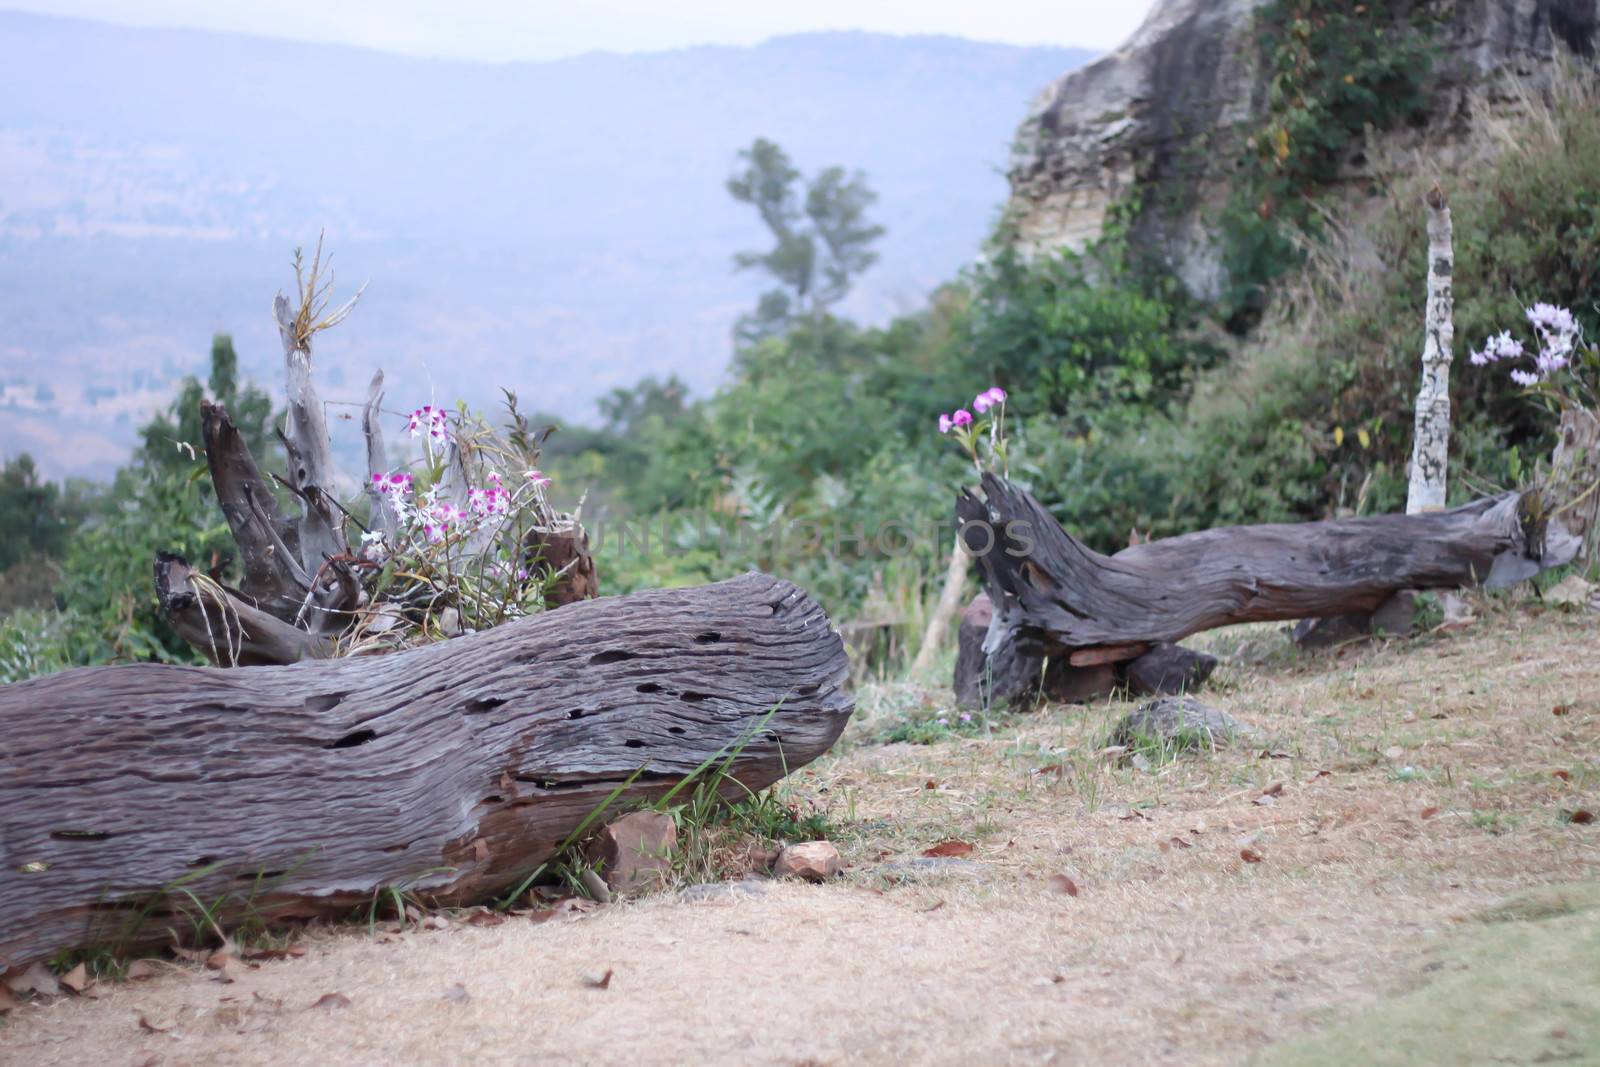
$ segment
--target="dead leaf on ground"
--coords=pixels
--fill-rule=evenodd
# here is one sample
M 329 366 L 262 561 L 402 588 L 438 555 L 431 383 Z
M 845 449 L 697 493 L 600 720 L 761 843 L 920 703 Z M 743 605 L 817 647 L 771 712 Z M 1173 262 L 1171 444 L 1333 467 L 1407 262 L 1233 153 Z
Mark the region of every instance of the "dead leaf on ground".
M 138 1024 L 141 1029 L 147 1032 L 154 1033 L 165 1033 L 171 1030 L 174 1024 L 171 1022 L 154 1022 L 146 1015 L 140 1014 L 138 1018 Z
M 454 1003 L 463 1004 L 470 1001 L 471 997 L 462 984 L 456 983 L 449 987 L 444 994 L 444 999 Z
M 1564 716 L 1570 713 L 1573 709 L 1572 704 L 1557 704 L 1552 709 L 1552 714 L 1556 716 Z
M 1281 780 L 1271 784 L 1262 790 L 1259 795 L 1263 797 L 1275 797 L 1281 795 L 1284 790 L 1284 784 Z
M 60 984 L 75 993 L 82 993 L 89 984 L 90 980 L 87 973 L 86 965 L 81 962 L 59 977 Z
M 1423 809 L 1420 814 L 1421 820 L 1428 820 L 1433 818 L 1439 814 L 1440 808 L 1436 806 L 1431 806 Z
M 479 908 L 468 914 L 465 920 L 466 925 L 490 927 L 499 925 L 506 921 L 506 917 L 504 913 Z
M 137 981 L 150 979 L 158 973 L 158 968 L 156 962 L 148 959 L 139 959 L 131 962 L 126 969 L 125 978 L 130 981 Z
M 1281 750 L 1272 750 L 1264 749 L 1260 751 L 1258 758 L 1263 759 L 1292 759 L 1291 753 Z
M 1240 857 L 1247 863 L 1254 864 L 1262 862 L 1264 857 L 1260 852 L 1253 848 L 1248 847 L 1240 850 Z
M 956 858 L 969 856 L 974 852 L 975 846 L 970 843 L 953 839 L 942 841 L 923 851 L 922 856 L 933 858 Z
M 613 969 L 608 969 L 601 974 L 588 974 L 584 975 L 584 981 L 589 987 L 603 990 L 608 989 L 614 973 Z
M 1594 814 L 1590 811 L 1586 809 L 1575 809 L 1577 810 L 1563 812 L 1564 820 L 1570 824 L 1586 825 L 1594 822 L 1595 818 Z
M 1039 776 L 1052 775 L 1058 778 L 1063 778 L 1066 774 L 1066 767 L 1059 762 L 1050 764 L 1037 768 L 1033 773 Z
M 14 1010 L 21 1005 L 16 998 L 4 984 L 0 982 L 0 1015 Z
M 132 1062 L 131 1067 L 156 1067 L 160 1062 L 160 1058 L 159 1054 L 149 1051 L 145 1051 L 137 1055 Z
M 1571 774 L 1565 770 L 1558 769 L 1552 772 L 1554 777 L 1564 782 L 1570 781 Z
M 1173 836 L 1169 840 L 1172 845 L 1180 849 L 1190 849 L 1192 846 L 1190 842 L 1180 837 Z M 1198 833 L 1199 831 L 1192 831 L 1192 833 Z
M 1059 873 L 1050 876 L 1046 883 L 1048 890 L 1053 893 L 1076 897 L 1080 894 L 1076 883 L 1065 874 Z
M 938 783 L 932 778 L 926 780 L 922 789 L 931 791 L 939 788 Z
M 930 906 L 918 910 L 923 913 L 928 913 L 936 911 L 944 907 L 946 903 L 944 899 L 940 899 Z
M 330 1009 L 328 1010 L 348 1008 L 352 1002 L 348 996 L 338 992 L 330 992 L 319 998 L 308 1010 L 317 1008 Z

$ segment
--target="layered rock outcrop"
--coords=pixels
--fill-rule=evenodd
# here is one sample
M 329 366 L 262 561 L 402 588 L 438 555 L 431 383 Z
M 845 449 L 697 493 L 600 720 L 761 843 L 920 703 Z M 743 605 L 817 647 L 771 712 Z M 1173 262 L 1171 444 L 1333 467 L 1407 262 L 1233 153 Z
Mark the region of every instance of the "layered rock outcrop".
M 1031 253 L 1063 247 L 1080 248 L 1100 233 L 1113 207 L 1135 193 L 1140 208 L 1130 230 L 1135 244 L 1164 258 L 1194 295 L 1214 298 L 1224 282 L 1215 235 L 1215 215 L 1231 193 L 1251 129 L 1264 120 L 1269 88 L 1257 46 L 1256 13 L 1268 0 L 1160 0 L 1134 36 L 1116 52 L 1060 78 L 1042 91 L 1016 137 L 1010 174 L 1009 233 L 1019 247 Z M 1562 56 L 1593 64 L 1600 18 L 1600 0 L 1432 0 L 1425 5 L 1437 54 L 1427 86 L 1428 133 L 1457 136 L 1470 120 L 1468 98 L 1473 89 L 1501 71 L 1540 78 Z M 1363 178 L 1364 155 L 1352 152 L 1346 177 Z M 1416 137 L 1409 129 L 1394 136 Z

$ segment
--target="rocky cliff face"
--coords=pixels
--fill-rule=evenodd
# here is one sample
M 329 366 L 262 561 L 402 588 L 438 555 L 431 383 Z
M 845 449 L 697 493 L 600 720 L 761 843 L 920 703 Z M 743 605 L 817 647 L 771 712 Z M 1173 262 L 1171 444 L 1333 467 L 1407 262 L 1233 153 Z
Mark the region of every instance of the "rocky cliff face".
M 1121 49 L 1050 84 L 1038 98 L 1017 136 L 1010 175 L 1011 195 L 1006 217 L 1015 243 L 1029 253 L 1063 247 L 1080 248 L 1100 233 L 1112 207 L 1134 193 L 1141 208 L 1132 225 L 1134 243 L 1164 258 L 1195 296 L 1215 297 L 1224 281 L 1215 234 L 1215 217 L 1231 193 L 1250 132 L 1264 119 L 1269 90 L 1256 39 L 1255 13 L 1269 0 L 1159 0 L 1144 24 Z M 1563 54 L 1592 64 L 1596 47 L 1600 0 L 1425 0 L 1437 53 L 1427 88 L 1427 130 L 1457 136 L 1471 119 L 1466 105 L 1469 91 L 1502 70 L 1538 78 Z M 1361 178 L 1365 157 L 1353 151 L 1342 176 Z

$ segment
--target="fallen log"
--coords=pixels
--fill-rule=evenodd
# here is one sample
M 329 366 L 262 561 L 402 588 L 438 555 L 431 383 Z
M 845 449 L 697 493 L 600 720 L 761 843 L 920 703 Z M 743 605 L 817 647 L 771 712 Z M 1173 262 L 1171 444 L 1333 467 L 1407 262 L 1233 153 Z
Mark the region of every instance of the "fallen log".
M 167 939 L 169 929 L 193 929 L 200 901 L 222 923 L 248 916 L 269 920 L 346 913 L 394 887 L 444 906 L 479 901 L 518 885 L 615 789 L 629 781 L 613 810 L 656 800 L 717 753 L 732 753 L 731 778 L 754 791 L 826 752 L 852 713 L 846 654 L 821 607 L 791 583 L 756 573 L 713 585 L 580 602 L 483 632 L 397 654 L 231 669 L 146 664 L 81 669 L 0 688 L 0 924 L 0 972 L 75 946 L 126 948 Z
M 1244 622 L 1279 621 L 1373 611 L 1399 590 L 1508 584 L 1573 559 L 1587 529 L 1569 529 L 1572 519 L 1528 506 L 1534 494 L 1505 493 L 1442 512 L 1221 528 L 1136 545 L 1106 557 L 1075 540 L 1029 493 L 989 472 L 982 479 L 982 497 L 967 489 L 956 500 L 957 519 L 969 548 L 990 547 L 976 559 L 995 613 L 983 648 L 991 656 L 1010 641 L 1026 656 L 1067 656 L 1073 661 L 1133 658 L 1139 645 L 1170 643 L 1201 631 Z

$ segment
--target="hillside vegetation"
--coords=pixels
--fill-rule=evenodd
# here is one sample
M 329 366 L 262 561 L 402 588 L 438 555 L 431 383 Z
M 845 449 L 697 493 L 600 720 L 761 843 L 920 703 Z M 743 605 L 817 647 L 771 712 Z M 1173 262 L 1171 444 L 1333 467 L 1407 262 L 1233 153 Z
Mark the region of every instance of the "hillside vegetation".
M 836 619 L 886 622 L 894 636 L 873 669 L 894 671 L 915 645 L 949 553 L 950 492 L 968 475 L 967 461 L 937 430 L 936 419 L 994 383 L 1007 390 L 1011 475 L 1096 549 L 1218 525 L 1397 510 L 1403 502 L 1424 295 L 1422 192 L 1433 178 L 1412 159 L 1395 159 L 1373 198 L 1313 200 L 1315 226 L 1279 225 L 1282 257 L 1258 324 L 1241 333 L 1234 304 L 1196 302 L 1124 238 L 1137 201 L 1085 252 L 1024 260 L 1007 251 L 1002 228 L 986 258 L 937 290 L 925 307 L 875 327 L 845 317 L 854 266 L 826 302 L 801 300 L 773 319 L 766 299 L 744 320 L 726 384 L 706 396 L 675 376 L 651 376 L 602 398 L 600 424 L 562 429 L 547 444 L 547 463 L 569 504 L 582 494 L 606 593 L 707 581 L 759 567 L 811 588 Z M 1548 450 L 1548 423 L 1503 375 L 1483 373 L 1463 357 L 1535 300 L 1571 307 L 1588 337 L 1600 333 L 1600 114 L 1590 73 L 1568 72 L 1547 97 L 1524 93 L 1483 112 L 1466 161 L 1447 182 L 1456 229 L 1453 501 L 1520 480 Z M 12 464 L 5 485 L 57 517 L 12 540 L 11 602 L 46 606 L 52 584 L 66 612 L 24 612 L 4 630 L 8 678 L 77 662 L 192 656 L 155 615 L 144 568 L 158 546 L 227 565 L 220 521 L 179 428 L 202 389 L 195 383 L 155 430 L 108 497 L 50 490 Z M 820 183 L 862 236 L 860 263 L 870 267 L 879 209 L 865 178 L 842 171 Z M 773 250 L 739 260 L 805 297 L 811 276 L 786 274 L 782 228 Z M 72 539 L 46 531 L 90 517 Z M 211 390 L 238 389 L 229 371 Z M 796 220 L 809 193 L 794 189 Z

